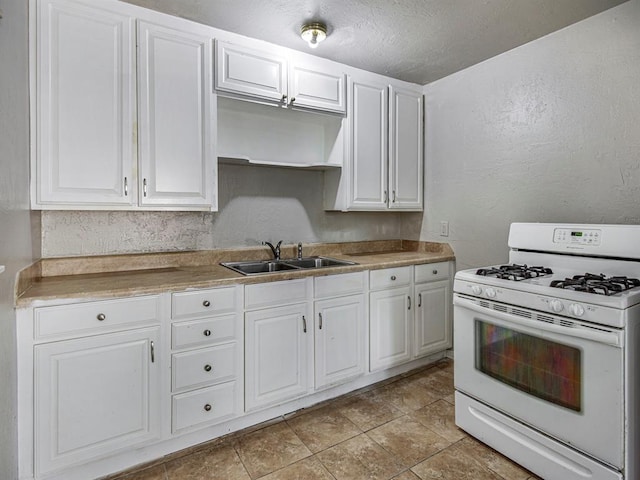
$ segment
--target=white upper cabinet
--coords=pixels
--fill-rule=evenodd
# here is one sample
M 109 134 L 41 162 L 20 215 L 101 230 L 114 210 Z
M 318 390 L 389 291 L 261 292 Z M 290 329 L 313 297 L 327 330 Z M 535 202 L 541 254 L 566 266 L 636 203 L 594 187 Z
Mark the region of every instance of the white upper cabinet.
M 348 124 L 346 157 L 342 173 L 331 173 L 325 177 L 325 209 L 348 211 L 383 211 L 396 210 L 421 211 L 423 207 L 423 99 L 419 87 L 389 85 L 388 78 L 362 72 L 349 78 L 348 93 Z
M 348 159 L 351 175 L 351 183 L 350 208 L 354 210 L 373 210 L 386 209 L 388 194 L 387 150 L 388 146 L 387 132 L 388 128 L 388 92 L 386 84 L 371 81 L 367 82 L 350 81 L 350 108 L 349 125 L 351 137 Z
M 422 93 L 389 86 L 389 93 L 390 106 L 389 113 L 389 184 L 390 196 L 388 206 L 393 209 L 421 210 L 423 206 L 423 98 Z
M 217 41 L 216 82 L 216 90 L 266 99 L 285 102 L 287 95 L 287 61 L 284 57 L 267 52 L 219 41 Z
M 139 135 L 140 172 L 139 179 L 140 205 L 180 205 L 210 207 L 213 203 L 214 155 L 213 137 L 215 130 L 212 124 L 215 117 L 215 98 L 212 79 L 212 39 L 208 36 L 185 32 L 141 21 L 138 26 L 139 49 Z
M 215 99 L 212 82 L 212 37 L 207 35 L 210 29 L 184 20 L 155 14 L 152 23 L 140 19 L 136 33 L 136 18 L 145 11 L 120 2 L 76 0 L 38 0 L 34 52 L 36 56 L 34 161 L 32 175 L 32 207 L 39 209 L 135 209 L 215 210 Z M 138 39 L 140 43 L 137 59 L 135 53 Z
M 345 91 L 345 76 L 342 72 L 330 71 L 306 64 L 291 63 L 289 70 L 289 101 L 290 105 L 344 114 L 346 110 Z
M 314 64 L 308 60 L 303 62 L 288 59 L 286 55 L 280 55 L 275 48 L 269 51 L 221 41 L 216 41 L 216 89 L 221 92 L 278 104 L 288 107 L 295 107 L 344 114 L 346 110 L 345 95 L 345 73 L 318 63 Z
M 131 187 L 135 148 L 134 142 L 135 108 L 135 23 L 133 18 L 105 6 L 97 8 L 79 3 L 50 0 L 37 3 L 37 37 L 36 118 L 37 142 L 35 152 L 35 202 L 40 205 L 64 204 L 73 206 L 97 204 L 128 206 L 136 202 Z

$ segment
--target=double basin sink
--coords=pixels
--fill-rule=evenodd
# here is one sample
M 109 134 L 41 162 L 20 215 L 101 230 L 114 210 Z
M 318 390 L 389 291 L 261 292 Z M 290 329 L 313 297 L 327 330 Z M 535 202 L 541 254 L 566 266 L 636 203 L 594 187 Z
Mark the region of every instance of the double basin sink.
M 313 257 L 307 257 L 291 259 L 254 261 L 236 262 L 223 262 L 221 265 L 244 275 L 253 275 L 286 271 L 303 270 L 352 265 L 358 265 L 354 262 L 325 257 L 315 256 Z

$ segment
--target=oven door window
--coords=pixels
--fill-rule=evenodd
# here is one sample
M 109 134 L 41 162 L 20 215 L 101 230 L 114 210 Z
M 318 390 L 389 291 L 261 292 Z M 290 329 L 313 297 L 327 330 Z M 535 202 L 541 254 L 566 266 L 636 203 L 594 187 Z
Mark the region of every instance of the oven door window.
M 498 326 L 476 319 L 475 326 L 476 352 L 476 369 L 502 382 L 526 393 L 578 412 L 582 411 L 581 384 L 581 351 L 574 347 L 519 332 L 512 329 Z

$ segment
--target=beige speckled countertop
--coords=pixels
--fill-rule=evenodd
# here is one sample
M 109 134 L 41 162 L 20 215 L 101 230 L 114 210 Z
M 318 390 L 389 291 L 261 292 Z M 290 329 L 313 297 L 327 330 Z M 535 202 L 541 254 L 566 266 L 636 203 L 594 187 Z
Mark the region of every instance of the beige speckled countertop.
M 224 261 L 264 260 L 272 257 L 269 247 L 255 247 L 201 251 L 42 259 L 20 272 L 16 288 L 16 307 L 21 308 L 32 306 L 40 301 L 48 301 L 62 299 L 97 299 L 185 290 L 193 288 L 206 288 L 240 283 L 247 284 L 333 274 L 454 260 L 454 253 L 447 243 L 422 242 L 402 240 L 375 241 L 322 244 L 304 244 L 303 249 L 304 256 L 321 255 L 356 262 L 356 265 L 304 270 L 300 270 L 245 276 L 218 264 Z M 296 257 L 296 245 L 283 245 L 281 255 L 283 259 Z

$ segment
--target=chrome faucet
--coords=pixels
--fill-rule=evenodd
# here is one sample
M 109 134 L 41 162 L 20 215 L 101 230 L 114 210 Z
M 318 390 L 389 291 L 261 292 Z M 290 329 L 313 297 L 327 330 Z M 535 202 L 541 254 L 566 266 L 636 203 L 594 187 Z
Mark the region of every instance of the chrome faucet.
M 280 240 L 275 247 L 269 242 L 265 241 L 261 243 L 270 247 L 274 256 L 275 261 L 276 260 L 280 260 L 281 251 L 280 249 L 282 242 L 282 240 Z
M 303 256 L 302 246 L 302 242 L 299 242 L 297 246 L 297 256 L 298 260 L 302 260 Z

